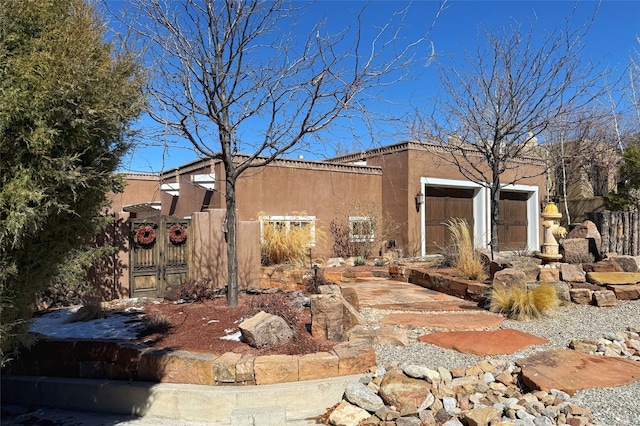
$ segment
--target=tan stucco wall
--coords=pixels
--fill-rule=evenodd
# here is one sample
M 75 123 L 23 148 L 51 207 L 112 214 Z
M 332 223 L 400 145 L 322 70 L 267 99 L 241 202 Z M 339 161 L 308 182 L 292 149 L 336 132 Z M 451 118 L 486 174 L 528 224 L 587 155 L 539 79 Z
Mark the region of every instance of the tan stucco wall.
M 416 209 L 415 196 L 421 189 L 421 177 L 469 181 L 462 172 L 455 166 L 451 160 L 453 154 L 443 149 L 432 151 L 413 147 L 410 143 L 405 149 L 389 150 L 375 153 L 366 159 L 367 165 L 383 167 L 382 189 L 384 210 L 393 217 L 400 226 L 400 230 L 397 240 L 397 247 L 403 250 L 405 256 L 420 256 L 422 247 L 421 235 L 422 229 L 422 217 L 420 211 Z M 538 204 L 543 200 L 545 193 L 545 180 L 543 166 L 529 163 L 521 163 L 513 170 L 509 170 L 501 176 L 501 183 L 511 183 L 516 178 L 518 185 L 538 186 Z M 541 228 L 538 236 L 542 236 Z M 527 178 L 523 176 L 534 176 Z
M 148 202 L 160 201 L 159 178 L 157 175 L 134 174 L 126 174 L 125 179 L 126 185 L 122 193 L 108 193 L 107 197 L 111 202 L 111 206 L 108 213 L 118 213 L 123 211 L 123 207 L 129 205 Z
M 225 216 L 225 211 L 220 209 L 213 209 L 205 212 L 197 212 L 193 214 L 191 225 L 193 236 L 193 249 L 189 267 L 191 279 L 196 280 L 207 278 L 213 279 L 215 287 L 221 288 L 226 285 L 228 276 L 227 247 L 224 238 L 222 223 Z M 259 288 L 260 266 L 259 227 L 258 222 L 249 222 L 239 221 L 238 225 L 237 242 L 238 264 L 238 279 L 240 288 Z
M 365 200 L 382 205 L 381 174 L 378 170 L 345 166 L 334 166 L 313 162 L 295 160 L 284 164 L 276 163 L 265 167 L 248 169 L 239 179 L 236 186 L 238 221 L 257 221 L 260 214 L 280 216 L 298 214 L 303 214 L 316 217 L 316 230 L 325 234 L 326 238 L 319 240 L 313 252 L 314 256 L 330 256 L 332 242 L 329 236 L 329 224 L 335 217 L 337 208 L 356 199 Z M 190 180 L 190 174 L 216 172 L 216 189 L 211 196 L 209 208 L 224 208 L 224 171 L 219 163 L 211 167 L 201 168 L 173 174 L 162 182 L 180 182 L 180 196 L 175 198 L 165 193 L 162 194 L 162 213 L 181 217 L 190 216 L 201 210 L 206 191 L 193 185 Z

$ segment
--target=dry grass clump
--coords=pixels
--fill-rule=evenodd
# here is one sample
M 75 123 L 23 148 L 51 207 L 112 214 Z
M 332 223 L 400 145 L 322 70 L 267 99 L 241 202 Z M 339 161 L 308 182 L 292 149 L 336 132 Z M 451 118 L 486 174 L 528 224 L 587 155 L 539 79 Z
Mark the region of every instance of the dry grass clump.
M 518 286 L 508 287 L 500 287 L 492 290 L 490 301 L 490 311 L 496 313 L 503 314 L 512 319 L 521 320 L 525 320 L 539 317 L 559 305 L 559 300 L 554 285 L 543 283 L 531 290 Z
M 268 264 L 280 264 L 285 263 L 302 264 L 308 259 L 309 253 L 309 248 L 313 243 L 313 236 L 309 227 L 301 226 L 292 226 L 288 228 L 277 223 L 266 222 L 263 224 L 261 248 L 263 261 Z
M 452 248 L 452 265 L 462 277 L 473 280 L 485 280 L 487 276 L 480 256 L 474 247 L 472 235 L 471 237 L 468 224 L 466 220 L 458 218 L 453 218 L 445 224 L 450 233 L 450 237 Z

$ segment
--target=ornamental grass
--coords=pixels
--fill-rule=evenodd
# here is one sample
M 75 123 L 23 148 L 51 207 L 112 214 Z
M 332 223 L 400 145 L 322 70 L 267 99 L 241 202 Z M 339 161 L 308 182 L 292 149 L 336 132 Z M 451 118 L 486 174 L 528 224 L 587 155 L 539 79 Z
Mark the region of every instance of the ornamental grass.
M 475 249 L 472 237 L 470 233 L 468 224 L 466 220 L 458 218 L 453 218 L 445 224 L 450 233 L 450 241 L 452 249 L 452 265 L 461 277 L 472 280 L 485 280 L 487 277 L 480 255 Z
M 313 242 L 313 238 L 309 227 L 293 227 L 288 228 L 275 223 L 267 222 L 263 224 L 263 230 L 261 248 L 263 261 L 268 264 L 281 264 L 286 263 L 299 264 L 303 264 L 309 255 L 309 248 Z
M 519 286 L 505 287 L 499 287 L 492 290 L 490 298 L 490 311 L 496 313 L 502 314 L 512 319 L 523 320 L 538 318 L 559 305 L 559 299 L 555 287 L 551 284 L 543 283 L 530 290 L 524 287 Z

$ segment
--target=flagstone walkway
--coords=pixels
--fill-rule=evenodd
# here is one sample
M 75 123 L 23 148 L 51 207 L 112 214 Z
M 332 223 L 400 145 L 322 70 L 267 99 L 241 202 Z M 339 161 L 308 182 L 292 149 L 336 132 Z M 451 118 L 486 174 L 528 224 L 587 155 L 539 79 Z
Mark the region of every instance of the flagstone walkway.
M 379 322 L 408 328 L 423 327 L 428 333 L 418 339 L 423 342 L 479 356 L 511 354 L 526 347 L 549 343 L 546 339 L 516 330 L 499 328 L 505 317 L 485 311 L 475 303 L 412 284 L 393 280 L 376 279 L 349 283 L 341 283 L 341 287 L 353 289 L 357 294 L 360 307 L 393 311 L 384 316 Z M 553 388 L 572 393 L 579 389 L 599 387 L 619 386 L 640 380 L 640 363 L 626 359 L 589 355 L 573 350 L 540 352 L 517 362 L 522 366 L 524 379 L 531 388 L 547 390 Z
M 494 328 L 500 325 L 505 317 L 490 313 L 478 306 L 476 302 L 465 300 L 433 290 L 409 283 L 385 279 L 375 279 L 350 283 L 340 283 L 341 287 L 353 289 L 357 295 L 360 308 L 368 308 L 401 312 L 388 314 L 381 322 L 388 324 L 395 324 L 407 327 L 424 327 L 430 329 L 457 330 L 472 330 L 490 328 Z

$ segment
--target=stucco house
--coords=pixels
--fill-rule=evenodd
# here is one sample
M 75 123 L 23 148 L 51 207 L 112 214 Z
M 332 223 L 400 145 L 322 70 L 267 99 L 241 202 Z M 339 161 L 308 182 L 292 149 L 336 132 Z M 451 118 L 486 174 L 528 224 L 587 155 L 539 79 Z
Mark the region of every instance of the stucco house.
M 490 235 L 489 192 L 483 185 L 467 180 L 459 170 L 443 159 L 454 154 L 445 147 L 419 142 L 409 141 L 321 161 L 281 158 L 266 166 L 248 170 L 237 181 L 238 241 L 241 286 L 255 286 L 260 266 L 260 237 L 264 223 L 275 222 L 284 227 L 301 226 L 328 237 L 316 239 L 309 255 L 318 258 L 332 257 L 332 243 L 328 228 L 340 209 L 348 208 L 356 200 L 369 202 L 395 221 L 394 233 L 382 241 L 377 241 L 376 256 L 391 248 L 406 257 L 422 256 L 439 252 L 447 243 L 446 221 L 454 217 L 465 218 L 472 228 L 476 247 L 488 248 Z M 122 276 L 121 285 L 131 295 L 153 294 L 184 279 L 209 277 L 222 284 L 226 278 L 226 260 L 223 228 L 225 179 L 221 161 L 203 158 L 166 171 L 158 175 L 127 175 L 128 185 L 122 194 L 113 195 L 113 214 L 135 230 L 152 217 L 170 218 L 159 224 L 164 232 L 179 221 L 189 228 L 189 244 L 181 248 L 171 244 L 167 238 L 159 238 L 157 254 L 147 253 L 131 241 L 129 254 L 121 253 L 121 261 L 129 263 L 129 278 Z M 504 187 L 501 194 L 500 225 L 501 250 L 538 250 L 540 237 L 539 214 L 544 188 L 544 167 L 540 161 L 525 159 L 516 161 L 516 169 L 505 176 L 505 183 L 514 180 L 519 171 L 526 170 L 522 175 L 535 176 Z M 354 239 L 374 237 L 357 232 L 370 219 L 355 211 L 349 217 Z M 168 254 L 179 259 L 184 268 L 175 265 L 150 267 Z

